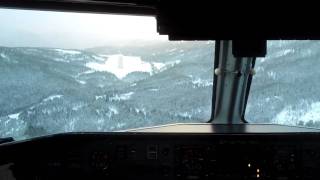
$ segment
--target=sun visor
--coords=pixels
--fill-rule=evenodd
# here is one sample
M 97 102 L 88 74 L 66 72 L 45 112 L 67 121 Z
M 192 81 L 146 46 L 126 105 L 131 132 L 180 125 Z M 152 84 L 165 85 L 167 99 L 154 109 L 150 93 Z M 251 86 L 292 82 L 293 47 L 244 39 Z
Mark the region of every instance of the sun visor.
M 278 4 L 263 4 L 263 2 L 256 2 L 255 4 L 227 2 L 218 4 L 211 1 L 184 1 L 179 3 L 170 1 L 159 1 L 157 8 L 157 27 L 159 34 L 168 35 L 170 40 L 220 40 L 243 39 L 260 39 L 264 40 L 293 39 L 320 39 L 320 29 L 316 22 L 318 21 L 316 11 L 306 7 L 301 3 L 297 6 L 282 6 Z

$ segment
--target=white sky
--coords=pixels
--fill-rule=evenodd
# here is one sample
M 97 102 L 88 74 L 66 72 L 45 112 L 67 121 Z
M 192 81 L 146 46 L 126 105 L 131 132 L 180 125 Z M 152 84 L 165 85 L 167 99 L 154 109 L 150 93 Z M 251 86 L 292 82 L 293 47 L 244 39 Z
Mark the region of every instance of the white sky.
M 135 40 L 166 40 L 168 36 L 159 36 L 156 30 L 156 21 L 155 17 L 132 16 L 119 15 L 79 13 L 42 11 L 23 10 L 5 9 L 0 9 L 0 46 L 38 46 L 66 48 L 88 48 L 98 46 L 107 45 L 111 43 L 118 43 L 127 42 Z

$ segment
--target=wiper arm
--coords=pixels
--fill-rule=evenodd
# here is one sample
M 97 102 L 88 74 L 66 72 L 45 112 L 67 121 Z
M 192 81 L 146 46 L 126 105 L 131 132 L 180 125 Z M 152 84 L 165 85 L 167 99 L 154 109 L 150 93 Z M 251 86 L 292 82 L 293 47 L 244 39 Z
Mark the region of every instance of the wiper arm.
M 5 137 L 7 138 L 0 138 L 0 144 L 1 144 L 14 141 L 14 138 L 10 137 Z

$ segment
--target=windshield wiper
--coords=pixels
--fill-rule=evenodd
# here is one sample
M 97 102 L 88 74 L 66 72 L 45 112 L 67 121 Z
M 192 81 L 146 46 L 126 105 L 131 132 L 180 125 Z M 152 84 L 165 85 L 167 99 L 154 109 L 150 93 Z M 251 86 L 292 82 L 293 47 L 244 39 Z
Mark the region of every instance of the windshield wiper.
M 14 141 L 14 138 L 10 137 L 5 137 L 7 138 L 0 138 L 0 144 L 1 144 Z

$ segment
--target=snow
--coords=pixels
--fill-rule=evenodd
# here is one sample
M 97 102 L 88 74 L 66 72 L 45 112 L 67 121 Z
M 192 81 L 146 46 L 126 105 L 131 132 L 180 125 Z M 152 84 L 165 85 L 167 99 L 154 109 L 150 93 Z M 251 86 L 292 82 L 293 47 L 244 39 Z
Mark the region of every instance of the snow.
M 52 95 L 48 97 L 43 100 L 44 102 L 51 101 L 55 99 L 58 99 L 64 96 L 62 95 Z
M 287 54 L 294 53 L 294 49 L 286 49 L 281 52 L 281 50 L 279 54 L 281 56 L 289 55 Z
M 70 132 L 74 131 L 75 127 L 76 119 L 72 118 L 71 118 L 66 125 L 64 129 L 65 132 Z
M 188 112 L 179 112 L 181 113 L 177 113 L 175 114 L 184 118 L 188 118 L 191 119 L 192 117 L 192 115 Z
M 1 126 L 0 137 L 14 137 L 15 140 L 25 139 L 25 131 L 27 126 L 25 121 L 17 119 L 20 117 L 18 117 L 20 113 L 15 113 L 17 114 L 12 114 L 8 116 L 4 117 L 0 117 L 0 124 Z
M 125 123 L 117 123 L 116 126 L 117 128 L 121 128 L 125 126 L 127 124 Z
M 112 106 L 110 106 L 108 107 L 109 111 L 106 115 L 110 118 L 114 115 L 120 114 L 119 113 L 119 112 L 117 108 Z
M 9 118 L 12 119 L 19 119 L 19 117 L 21 113 L 21 112 L 17 113 L 8 115 Z
M 85 83 L 86 85 L 86 81 L 78 80 L 77 81 L 77 82 L 84 85 Z
M 27 52 L 38 53 L 40 52 L 39 49 L 33 48 L 29 48 L 24 50 Z
M 259 63 L 261 63 L 265 62 L 266 58 L 260 58 L 256 59 L 261 62 Z
M 93 70 L 103 72 L 108 72 L 114 74 L 118 79 L 122 79 L 128 75 L 129 73 L 136 72 L 146 72 L 150 74 L 151 75 L 155 73 L 154 71 L 160 72 L 167 69 L 166 67 L 172 67 L 175 65 L 180 63 L 180 61 L 179 60 L 171 62 L 166 63 L 146 62 L 141 59 L 141 57 L 135 56 L 126 56 L 121 54 L 117 54 L 115 55 L 109 55 L 107 56 L 107 60 L 103 63 L 92 62 L 86 63 L 86 67 L 87 67 Z
M 276 73 L 271 71 L 272 72 L 267 72 L 268 77 L 269 77 L 274 80 L 276 79 Z
M 173 52 L 177 50 L 177 48 L 172 48 L 174 49 L 167 50 L 167 52 Z
M 73 107 L 72 108 L 73 111 L 76 111 L 82 108 L 83 106 L 83 104 L 79 104 L 77 105 L 76 105 Z
M 166 62 L 165 64 L 161 63 L 159 63 L 156 65 L 157 69 L 158 67 L 157 72 L 162 72 L 168 69 L 173 67 L 178 64 L 181 63 L 181 60 L 175 60 L 177 61 Z M 153 65 L 155 64 L 154 62 Z
M 213 81 L 211 80 L 212 81 L 208 80 L 204 80 L 199 78 L 198 79 L 192 80 L 193 87 L 195 88 L 200 87 L 204 87 L 213 86 Z
M 176 65 L 182 62 L 180 61 L 182 60 L 177 60 L 175 61 L 167 63 L 172 66 Z
M 99 54 L 100 57 L 108 58 L 110 55 L 103 54 Z
M 302 57 L 309 57 L 318 52 L 316 51 L 314 51 L 310 49 L 303 49 L 303 51 L 302 52 L 298 52 L 300 53 Z
M 138 109 L 140 108 L 135 108 L 135 111 L 137 114 L 142 113 L 145 117 L 146 115 L 146 109 L 144 108 Z
M 265 60 L 269 59 L 278 58 L 283 57 L 281 56 L 286 56 L 286 55 L 294 53 L 296 51 L 293 49 L 286 49 L 282 50 L 275 52 L 277 53 L 271 54 L 265 57 Z
M 166 66 L 164 63 L 152 63 L 154 67 L 158 69 L 159 70 Z
M 119 54 L 117 55 L 112 55 L 108 57 L 107 61 L 103 64 L 91 62 L 86 64 L 86 66 L 97 71 L 104 71 L 109 72 L 117 76 L 117 78 L 122 79 L 128 75 L 129 73 L 136 72 L 146 72 L 151 73 L 152 71 L 152 67 L 150 63 L 143 61 L 142 61 L 140 57 L 132 56 L 126 56 Z
M 288 108 L 283 109 L 280 113 L 278 113 L 272 121 L 272 122 L 281 124 L 284 123 L 283 121 L 287 119 L 288 116 L 290 116 L 289 113 L 290 115 Z M 290 121 L 289 122 L 290 124 Z
M 105 61 L 107 59 L 105 57 L 97 56 L 98 55 L 93 55 L 92 57 L 97 60 L 100 61 Z
M 278 96 L 274 96 L 275 99 L 282 101 L 284 99 L 282 97 Z
M 262 67 L 260 66 L 256 68 L 255 67 L 256 72 L 260 72 L 260 71 L 264 72 L 266 70 Z
M 2 59 L 7 62 L 16 64 L 17 63 L 19 62 L 15 60 L 9 58 L 8 55 L 4 54 L 5 53 L 0 53 L 0 57 L 2 57 L 0 59 Z
M 130 93 L 120 94 L 121 95 L 116 94 L 115 96 L 109 98 L 109 101 L 118 101 L 125 100 L 129 100 L 134 93 L 135 92 L 128 92 Z
M 173 67 L 181 62 L 180 60 L 178 60 L 174 61 L 167 62 L 164 64 L 160 63 L 156 65 L 158 68 L 158 69 L 157 73 L 162 72 L 168 69 Z
M 98 84 L 97 87 L 102 88 L 104 88 L 106 86 L 102 84 Z
M 75 76 L 76 78 L 82 75 L 89 74 L 96 72 L 95 70 L 89 70 L 79 73 Z
M 117 108 L 111 106 L 107 108 L 110 110 L 109 111 L 114 114 L 115 114 L 115 115 L 120 113 L 118 111 Z
M 48 114 L 48 115 L 52 114 L 55 110 L 53 107 L 53 110 L 47 109 L 43 109 L 41 112 L 44 114 Z
M 299 118 L 301 121 L 305 122 L 312 121 L 310 120 L 315 121 L 320 121 L 320 102 L 314 102 L 316 103 L 312 103 L 311 106 L 310 106 L 308 111 Z
M 100 96 L 95 96 L 95 100 L 104 99 L 105 99 L 106 96 L 104 95 Z
M 154 91 L 155 92 L 160 90 L 155 88 L 153 89 L 149 89 L 149 91 Z
M 54 61 L 61 62 L 68 62 L 69 63 L 71 61 L 61 58 L 53 58 Z
M 0 53 L 0 56 L 3 58 L 7 59 L 8 58 L 4 53 Z
M 277 124 L 294 125 L 292 126 L 296 125 L 301 121 L 305 123 L 311 121 L 320 121 L 320 102 L 314 102 L 306 106 L 303 102 L 299 105 L 302 106 L 306 107 L 306 109 L 299 108 L 297 109 L 293 109 L 292 106 L 288 106 L 283 109 L 280 113 L 278 113 L 272 121 L 272 122 Z
M 58 49 L 53 49 L 56 51 L 62 54 L 76 55 L 81 54 L 81 52 L 73 50 Z

